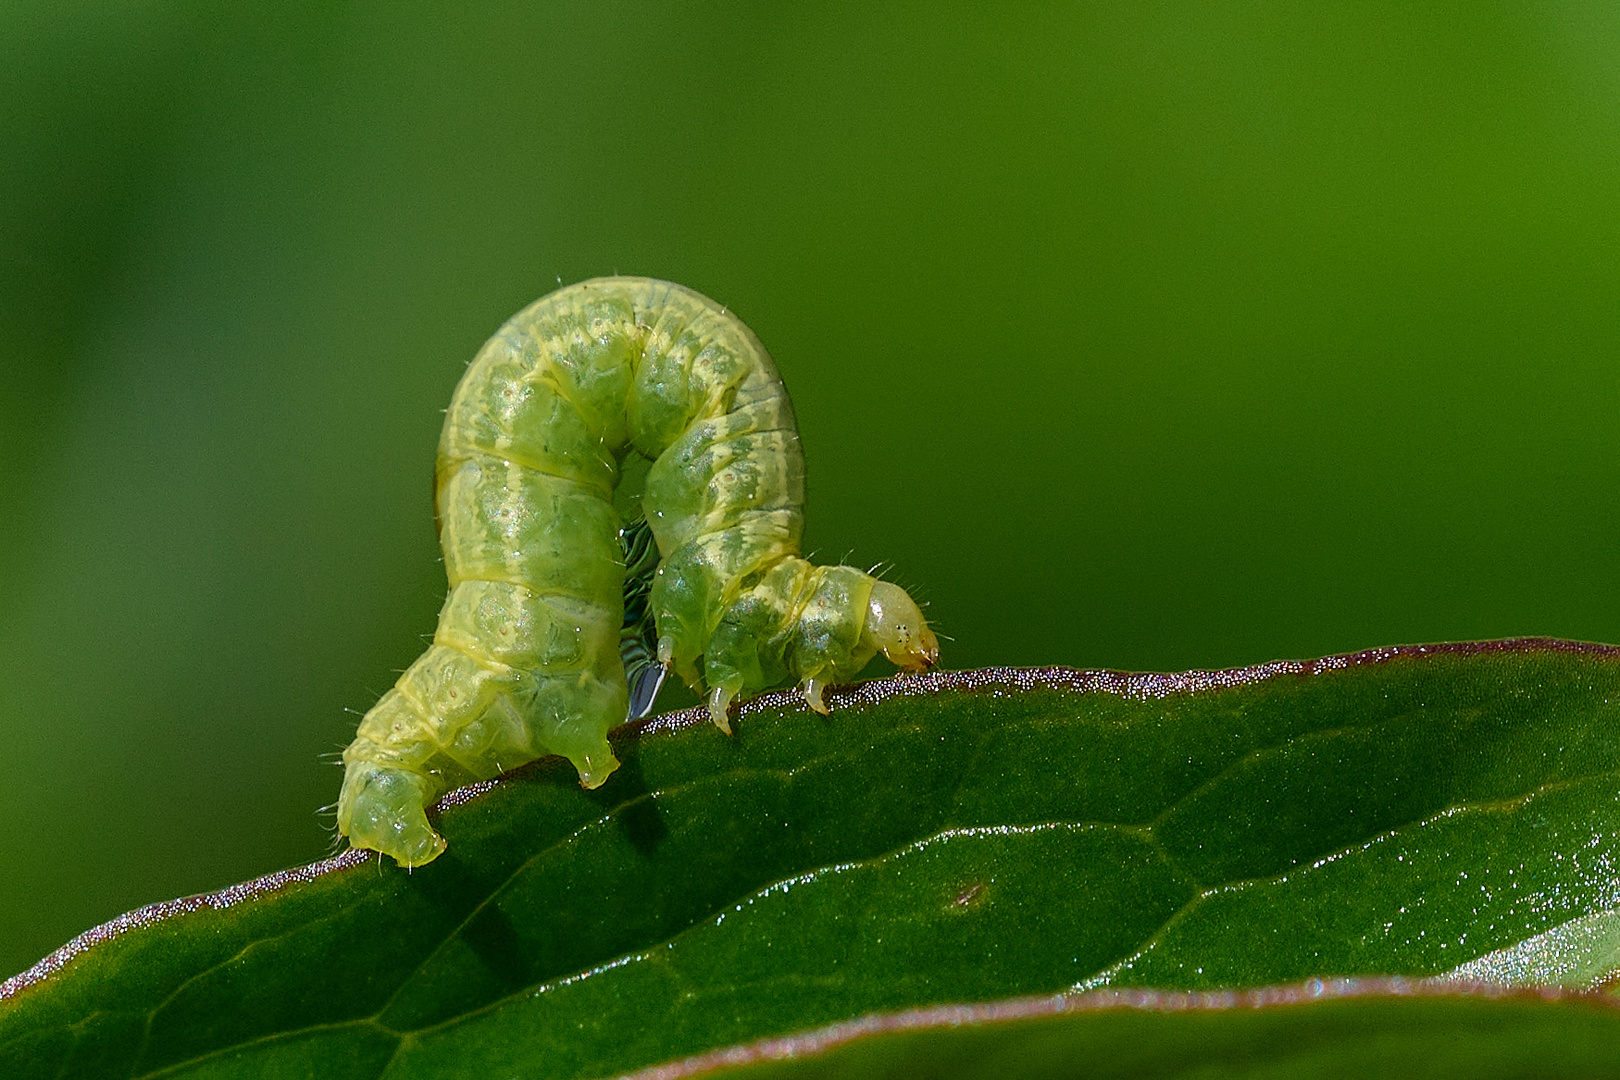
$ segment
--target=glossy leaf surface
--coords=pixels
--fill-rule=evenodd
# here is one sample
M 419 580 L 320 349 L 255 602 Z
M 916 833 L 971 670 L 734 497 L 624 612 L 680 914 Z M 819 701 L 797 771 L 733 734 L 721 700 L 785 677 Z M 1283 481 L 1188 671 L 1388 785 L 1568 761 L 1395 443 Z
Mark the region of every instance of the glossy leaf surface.
M 1048 670 L 959 673 L 872 683 L 837 697 L 829 719 L 780 694 L 744 707 L 729 740 L 691 713 L 664 717 L 618 742 L 624 768 L 598 792 L 584 792 L 556 760 L 452 797 L 439 818 L 450 852 L 413 874 L 352 854 L 272 880 L 137 913 L 10 984 L 0 1010 L 0 1074 L 11 1076 L 232 1076 L 431 1077 L 470 1075 L 595 1076 L 879 1012 L 1108 986 L 1191 990 L 1272 985 L 1323 976 L 1436 975 L 1544 940 L 1537 979 L 1593 983 L 1613 945 L 1620 843 L 1620 655 L 1608 648 L 1543 641 L 1400 649 L 1235 671 L 1166 676 Z

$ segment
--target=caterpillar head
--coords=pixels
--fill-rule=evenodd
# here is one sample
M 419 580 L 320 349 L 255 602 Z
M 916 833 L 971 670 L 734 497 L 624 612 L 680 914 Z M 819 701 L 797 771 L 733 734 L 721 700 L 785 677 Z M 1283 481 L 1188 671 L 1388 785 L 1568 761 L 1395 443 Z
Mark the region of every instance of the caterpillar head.
M 830 593 L 847 598 L 867 591 L 866 607 L 840 607 L 837 603 L 808 606 L 825 608 L 813 615 L 808 611 L 801 615 L 799 653 L 800 688 L 812 710 L 825 714 L 830 710 L 822 696 L 829 682 L 855 674 L 878 651 L 903 670 L 922 672 L 937 663 L 939 644 L 918 606 L 903 589 L 889 582 L 878 581 L 850 567 L 832 567 L 822 571 L 834 587 Z M 840 619 L 853 632 L 840 647 L 836 630 Z M 859 626 L 858 637 L 853 634 L 855 624 Z M 859 617 L 858 625 L 849 621 Z
M 939 647 L 937 637 L 928 626 L 918 606 L 901 587 L 882 580 L 874 582 L 868 603 L 862 635 L 893 664 L 907 671 L 920 672 L 932 667 L 938 661 Z

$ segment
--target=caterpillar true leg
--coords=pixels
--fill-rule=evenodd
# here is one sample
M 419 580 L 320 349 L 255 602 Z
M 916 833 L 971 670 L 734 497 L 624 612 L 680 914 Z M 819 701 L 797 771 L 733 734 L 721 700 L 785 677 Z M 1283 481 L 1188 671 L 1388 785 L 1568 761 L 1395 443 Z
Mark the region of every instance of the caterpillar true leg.
M 726 732 L 732 700 L 789 679 L 799 682 L 810 706 L 825 713 L 824 686 L 854 676 L 878 650 L 903 669 L 922 670 L 937 661 L 938 642 L 907 593 L 851 567 L 818 567 L 799 557 L 804 501 L 802 455 L 788 395 L 767 353 L 747 327 L 715 302 L 678 285 L 642 278 L 604 278 L 561 289 L 518 313 L 481 349 L 453 395 L 439 447 L 435 501 L 450 588 L 432 645 L 364 718 L 348 750 L 337 824 L 354 846 L 384 851 L 406 866 L 436 859 L 445 845 L 426 820 L 425 808 L 450 788 L 555 752 L 570 759 L 585 787 L 599 786 L 618 765 L 605 737 L 611 727 L 650 708 L 665 670 L 673 669 L 701 692 L 708 685 L 710 716 Z M 657 553 L 614 511 L 613 494 L 629 454 L 650 458 L 642 504 Z
M 621 659 L 624 665 L 629 696 L 628 719 L 638 719 L 650 713 L 667 674 L 667 667 L 657 659 L 657 636 L 655 622 L 650 606 L 650 595 L 659 562 L 659 553 L 652 533 L 644 518 L 639 518 L 621 529 L 620 539 L 625 555 L 625 576 L 623 589 L 624 611 L 620 642 Z

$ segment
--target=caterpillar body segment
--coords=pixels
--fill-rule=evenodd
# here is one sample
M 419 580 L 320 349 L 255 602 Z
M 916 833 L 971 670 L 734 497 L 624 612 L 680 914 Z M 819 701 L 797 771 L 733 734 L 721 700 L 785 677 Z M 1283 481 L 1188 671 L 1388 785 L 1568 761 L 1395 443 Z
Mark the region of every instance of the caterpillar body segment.
M 800 557 L 804 496 L 803 459 L 790 401 L 774 365 L 752 331 L 718 304 L 684 287 L 649 278 L 598 278 L 551 293 L 512 318 L 479 351 L 452 397 L 437 455 L 436 506 L 449 589 L 433 643 L 365 717 L 347 751 L 337 825 L 354 846 L 382 851 L 406 866 L 428 863 L 445 849 L 424 812 L 443 792 L 554 752 L 570 759 L 586 788 L 601 785 L 618 765 L 605 737 L 611 727 L 649 710 L 665 670 L 673 669 L 707 697 L 713 722 L 729 732 L 728 707 L 735 698 L 792 678 L 819 712 L 824 686 L 854 676 L 878 650 L 902 668 L 921 671 L 936 661 L 939 644 L 906 592 L 850 567 L 817 567 Z M 623 526 L 612 499 L 630 454 L 650 458 L 642 500 L 645 522 Z

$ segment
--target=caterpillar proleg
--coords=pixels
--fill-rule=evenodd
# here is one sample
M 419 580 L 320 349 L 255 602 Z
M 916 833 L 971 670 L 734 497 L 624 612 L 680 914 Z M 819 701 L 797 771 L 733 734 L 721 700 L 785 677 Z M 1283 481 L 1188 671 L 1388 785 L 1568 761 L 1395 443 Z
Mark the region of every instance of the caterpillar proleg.
M 754 334 L 725 308 L 688 288 L 650 278 L 616 277 L 590 280 L 552 293 L 512 317 L 481 349 L 453 394 L 438 448 L 435 507 L 449 590 L 432 644 L 365 716 L 347 751 L 337 825 L 353 846 L 384 852 L 406 867 L 430 862 L 446 849 L 424 812 L 445 791 L 553 753 L 570 759 L 586 789 L 601 785 L 618 765 L 605 736 L 613 726 L 649 710 L 664 672 L 671 669 L 704 693 L 713 722 L 729 733 L 728 707 L 735 698 L 793 678 L 811 707 L 825 714 L 824 687 L 854 675 L 879 651 L 905 670 L 924 670 L 937 660 L 938 641 L 906 591 L 848 566 L 819 567 L 800 557 L 804 496 L 803 457 L 789 397 L 772 361 Z M 628 457 L 650 459 L 642 500 L 646 524 L 621 522 L 613 498 Z

